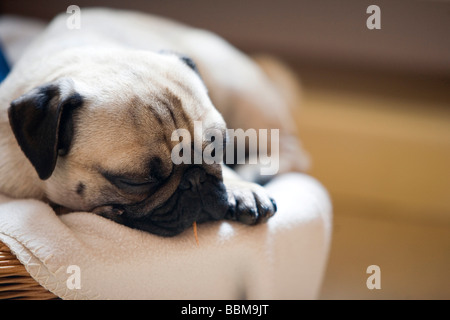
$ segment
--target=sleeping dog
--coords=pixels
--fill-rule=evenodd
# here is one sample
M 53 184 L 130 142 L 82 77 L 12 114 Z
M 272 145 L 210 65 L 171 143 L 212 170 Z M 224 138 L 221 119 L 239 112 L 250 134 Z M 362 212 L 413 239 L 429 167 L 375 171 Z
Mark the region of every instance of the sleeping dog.
M 0 192 L 13 197 L 33 197 L 72 210 L 90 211 L 128 226 L 164 236 L 176 235 L 196 222 L 227 219 L 253 224 L 265 221 L 275 213 L 276 205 L 262 186 L 254 182 L 262 178 L 261 164 L 250 165 L 237 157 L 238 152 L 231 157 L 238 163 L 234 172 L 220 161 L 208 161 L 204 157 L 209 146 L 210 156 L 221 146 L 234 142 L 237 138 L 227 135 L 229 128 L 279 130 L 278 137 L 251 149 L 245 141 L 246 153 L 239 156 L 255 160 L 262 151 L 276 163 L 278 173 L 303 170 L 306 162 L 295 131 L 288 105 L 297 101 L 297 83 L 285 68 L 274 60 L 266 58 L 257 62 L 239 51 L 218 36 L 206 31 L 193 28 L 159 17 L 133 12 L 104 9 L 82 9 L 81 29 L 69 29 L 66 24 L 67 14 L 57 16 L 27 50 L 0 87 Z M 174 162 L 174 155 L 190 160 L 200 155 L 200 161 Z M 191 140 L 179 133 L 190 133 Z

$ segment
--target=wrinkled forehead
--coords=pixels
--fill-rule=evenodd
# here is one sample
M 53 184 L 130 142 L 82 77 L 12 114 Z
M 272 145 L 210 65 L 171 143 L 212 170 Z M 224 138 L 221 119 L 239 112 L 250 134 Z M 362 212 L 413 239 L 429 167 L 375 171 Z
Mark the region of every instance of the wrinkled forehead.
M 194 122 L 201 122 L 203 131 L 212 127 L 225 130 L 225 122 L 208 97 L 206 89 L 198 76 L 187 67 L 179 78 L 172 75 L 143 75 L 139 76 L 135 75 L 116 79 L 114 85 L 108 86 L 110 81 L 98 83 L 83 93 L 85 104 L 75 115 L 75 129 L 77 133 L 74 147 L 79 148 L 78 152 L 85 152 L 90 148 L 86 144 L 93 143 L 96 139 L 103 143 L 102 148 L 105 157 L 113 155 L 118 158 L 118 150 L 124 155 L 128 151 L 145 150 L 151 148 L 157 153 L 170 155 L 170 151 L 176 142 L 171 141 L 172 132 L 181 128 L 187 129 L 194 136 Z M 183 70 L 183 63 L 178 67 Z
M 81 70 L 75 79 L 76 89 L 90 102 L 87 107 L 93 109 L 99 108 L 106 113 L 111 109 L 116 111 L 120 108 L 132 106 L 145 106 L 137 111 L 142 111 L 141 117 L 145 115 L 149 106 L 153 106 L 158 111 L 163 114 L 168 110 L 160 105 L 166 106 L 173 105 L 187 110 L 191 118 L 198 119 L 207 111 L 214 108 L 209 98 L 206 87 L 198 73 L 177 56 L 151 53 L 133 52 L 121 57 L 115 57 L 108 61 L 107 65 L 97 62 L 85 70 Z

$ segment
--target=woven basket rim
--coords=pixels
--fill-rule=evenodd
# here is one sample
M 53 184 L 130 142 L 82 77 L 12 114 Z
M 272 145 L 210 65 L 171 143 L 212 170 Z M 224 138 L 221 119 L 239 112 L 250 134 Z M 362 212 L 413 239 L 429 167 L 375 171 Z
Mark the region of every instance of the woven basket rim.
M 27 300 L 41 300 L 58 299 L 58 297 L 43 287 L 34 279 L 33 279 L 24 266 L 11 251 L 9 247 L 0 240 L 0 300 L 4 299 Z

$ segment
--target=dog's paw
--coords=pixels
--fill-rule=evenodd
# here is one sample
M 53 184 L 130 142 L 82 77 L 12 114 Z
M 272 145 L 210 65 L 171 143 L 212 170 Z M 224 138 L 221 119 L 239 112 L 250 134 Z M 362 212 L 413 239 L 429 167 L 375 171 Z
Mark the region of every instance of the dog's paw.
M 239 221 L 245 224 L 252 225 L 264 222 L 274 215 L 277 209 L 274 199 L 270 197 L 267 191 L 261 186 L 253 183 L 242 181 L 233 181 L 233 183 L 227 183 L 226 185 L 228 196 L 229 208 L 227 214 L 227 219 Z

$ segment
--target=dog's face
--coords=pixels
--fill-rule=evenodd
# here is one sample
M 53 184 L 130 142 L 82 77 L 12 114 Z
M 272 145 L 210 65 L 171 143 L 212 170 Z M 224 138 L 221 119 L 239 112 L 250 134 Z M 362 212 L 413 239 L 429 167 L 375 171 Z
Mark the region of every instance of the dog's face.
M 161 235 L 174 235 L 191 226 L 193 222 L 222 219 L 228 210 L 227 194 L 223 184 L 220 164 L 174 164 L 171 157 L 173 148 L 181 141 L 172 141 L 172 133 L 179 128 L 187 129 L 194 139 L 201 139 L 204 147 L 206 133 L 211 130 L 225 131 L 225 122 L 210 101 L 205 86 L 190 60 L 173 55 L 137 52 L 126 56 L 107 56 L 103 65 L 97 61 L 101 58 L 96 56 L 84 62 L 82 70 L 78 65 L 64 67 L 64 77 L 59 77 L 30 91 L 14 101 L 9 110 L 10 123 L 19 145 L 45 183 L 46 195 L 50 201 L 71 209 L 92 211 L 129 226 Z M 193 128 L 194 121 L 201 121 L 203 130 L 202 137 L 196 137 Z

